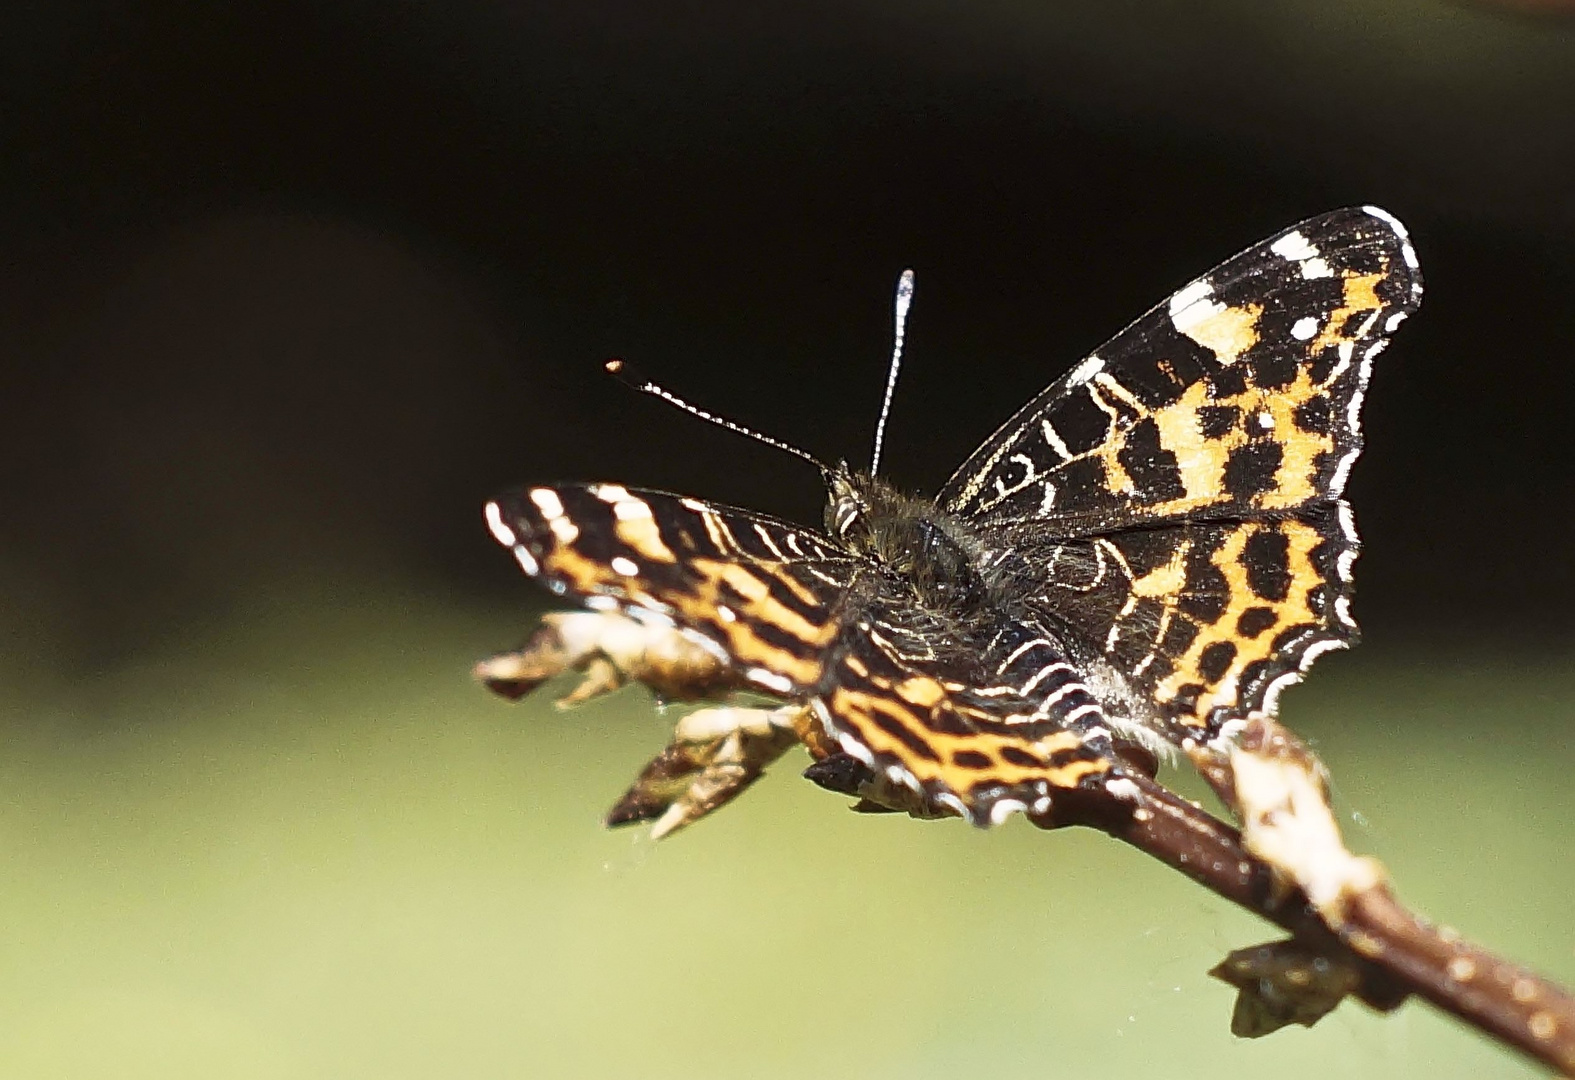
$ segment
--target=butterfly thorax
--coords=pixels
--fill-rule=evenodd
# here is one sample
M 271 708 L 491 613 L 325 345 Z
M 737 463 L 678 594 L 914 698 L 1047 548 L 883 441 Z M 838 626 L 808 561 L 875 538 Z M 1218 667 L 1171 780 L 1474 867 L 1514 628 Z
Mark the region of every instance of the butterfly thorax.
M 934 612 L 962 619 L 982 613 L 992 598 L 991 584 L 983 569 L 981 544 L 968 524 L 940 510 L 932 500 L 903 494 L 878 478 L 841 467 L 829 476 L 829 498 L 825 516 L 827 529 L 851 551 L 869 557 L 888 572 L 909 582 L 920 604 Z

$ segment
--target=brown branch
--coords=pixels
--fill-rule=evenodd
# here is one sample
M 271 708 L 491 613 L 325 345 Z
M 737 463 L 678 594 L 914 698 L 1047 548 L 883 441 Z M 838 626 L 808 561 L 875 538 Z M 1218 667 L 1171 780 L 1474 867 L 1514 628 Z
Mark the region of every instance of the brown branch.
M 1406 911 L 1383 884 L 1350 898 L 1340 930 L 1331 930 L 1300 891 L 1285 888 L 1272 868 L 1246 851 L 1240 832 L 1153 781 L 1134 776 L 1135 798 L 1118 798 L 1103 790 L 1061 792 L 1049 817 L 1034 820 L 1041 827 L 1085 826 L 1095 828 L 1160 860 L 1219 895 L 1289 931 L 1296 941 L 1356 974 L 1355 994 L 1373 1007 L 1387 1012 L 1412 993 L 1565 1075 L 1575 1077 L 1575 996 L 1558 986 Z
M 1120 777 L 1093 787 L 1056 790 L 1051 809 L 1030 819 L 1043 828 L 1090 826 L 1143 851 L 1232 902 L 1286 929 L 1291 939 L 1234 953 L 1212 972 L 1240 990 L 1232 1030 L 1244 1036 L 1262 1035 L 1288 1023 L 1311 1024 L 1352 994 L 1379 1011 L 1391 1011 L 1413 994 L 1568 1076 L 1575 1077 L 1575 995 L 1407 912 L 1393 897 L 1380 864 L 1347 852 L 1330 809 L 1324 767 L 1295 736 L 1270 720 L 1251 721 L 1226 753 L 1198 747 L 1188 757 L 1248 830 L 1244 834 L 1150 779 L 1152 761 L 1124 760 Z M 856 809 L 886 809 L 929 818 L 953 813 L 878 775 L 840 751 L 807 709 L 790 705 L 775 709 L 719 707 L 691 714 L 677 726 L 673 743 L 649 765 L 609 817 L 612 824 L 655 819 L 658 836 L 699 819 L 736 796 L 796 740 L 818 761 L 805 775 L 824 787 L 860 798 Z M 723 664 L 676 635 L 611 613 L 554 613 L 523 647 L 478 663 L 475 674 L 497 692 L 513 698 L 562 671 L 581 670 L 585 679 L 560 704 L 574 704 L 635 679 L 683 699 L 723 693 L 737 683 Z

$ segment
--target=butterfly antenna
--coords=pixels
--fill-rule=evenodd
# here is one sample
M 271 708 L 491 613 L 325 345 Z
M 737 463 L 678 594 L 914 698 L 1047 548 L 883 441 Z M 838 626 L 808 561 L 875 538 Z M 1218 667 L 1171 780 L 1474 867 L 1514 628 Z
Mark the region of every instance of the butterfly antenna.
M 646 379 L 630 362 L 622 358 L 612 358 L 605 362 L 604 369 L 632 389 L 658 398 L 696 417 L 793 455 L 813 464 L 826 476 L 834 471 L 804 450 L 702 409 L 678 397 L 659 385 Z
M 901 274 L 896 288 L 894 327 L 894 343 L 883 402 L 875 434 L 870 472 L 872 476 L 878 473 L 885 429 L 900 369 L 905 335 L 905 326 L 914 291 L 914 272 L 909 268 Z

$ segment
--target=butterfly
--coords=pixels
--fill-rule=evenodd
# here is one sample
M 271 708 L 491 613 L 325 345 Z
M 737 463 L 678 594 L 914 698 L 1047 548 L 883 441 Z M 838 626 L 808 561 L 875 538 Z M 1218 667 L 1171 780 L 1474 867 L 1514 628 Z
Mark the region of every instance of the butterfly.
M 1044 812 L 1056 790 L 1116 781 L 1148 752 L 1222 749 L 1249 718 L 1274 714 L 1280 694 L 1321 655 L 1357 640 L 1350 605 L 1358 536 L 1342 492 L 1362 445 L 1360 412 L 1374 359 L 1422 297 L 1419 264 L 1404 227 L 1387 212 L 1369 206 L 1325 212 L 1246 249 L 1151 309 L 1024 405 L 961 464 L 932 499 L 902 493 L 877 476 L 880 436 L 869 472 L 821 465 L 829 496 L 821 529 L 688 497 L 609 484 L 534 485 L 500 496 L 485 511 L 493 533 L 527 572 L 563 599 L 679 632 L 751 687 L 805 705 L 842 760 L 981 826 L 1018 811 Z M 896 374 L 911 278 L 904 276 L 887 404 Z

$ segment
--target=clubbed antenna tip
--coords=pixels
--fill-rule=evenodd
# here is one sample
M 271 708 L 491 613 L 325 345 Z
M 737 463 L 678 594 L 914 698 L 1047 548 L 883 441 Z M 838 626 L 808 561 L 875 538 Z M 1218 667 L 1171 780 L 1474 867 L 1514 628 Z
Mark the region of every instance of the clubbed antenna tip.
M 894 322 L 894 344 L 882 406 L 876 429 L 870 469 L 871 476 L 878 473 L 882 449 L 884 432 L 891 405 L 900 368 L 905 334 L 905 326 L 914 291 L 914 272 L 908 268 L 900 276 L 896 287 Z

